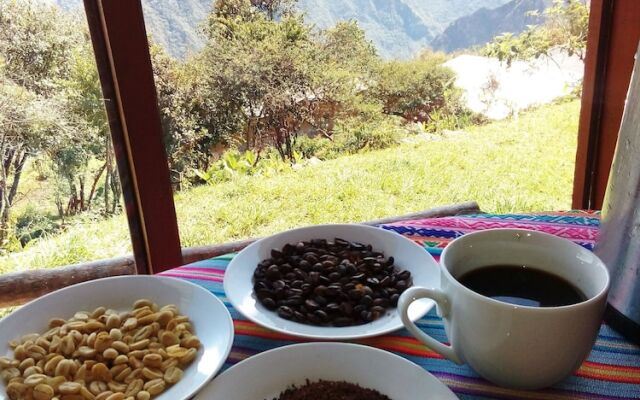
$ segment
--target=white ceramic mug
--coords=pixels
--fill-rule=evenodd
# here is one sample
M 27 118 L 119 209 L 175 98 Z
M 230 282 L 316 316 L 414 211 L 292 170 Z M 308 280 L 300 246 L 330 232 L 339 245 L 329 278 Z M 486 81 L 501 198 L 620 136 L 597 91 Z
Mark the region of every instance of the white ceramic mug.
M 536 389 L 552 385 L 574 372 L 587 357 L 596 339 L 604 311 L 609 283 L 608 271 L 602 261 L 591 252 L 568 240 L 540 232 L 516 229 L 492 229 L 468 234 L 456 239 L 446 247 L 441 256 L 441 288 L 412 287 L 403 293 L 399 300 L 398 309 L 404 324 L 411 333 L 434 351 L 457 363 L 466 363 L 484 378 L 503 386 L 524 389 Z M 479 294 L 463 286 L 456 278 L 478 268 L 493 265 L 526 265 L 563 278 L 579 289 L 587 297 L 585 301 L 567 306 L 536 308 L 505 303 Z M 445 330 L 451 345 L 441 343 L 419 329 L 408 317 L 407 312 L 411 303 L 420 298 L 429 298 L 434 300 L 445 323 Z

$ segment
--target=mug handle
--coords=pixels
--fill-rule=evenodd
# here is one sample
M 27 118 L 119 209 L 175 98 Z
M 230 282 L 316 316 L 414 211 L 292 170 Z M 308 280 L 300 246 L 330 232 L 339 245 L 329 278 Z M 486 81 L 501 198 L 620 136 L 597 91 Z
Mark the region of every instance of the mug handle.
M 404 292 L 400 297 L 398 301 L 398 310 L 400 313 L 401 319 L 404 325 L 414 336 L 425 344 L 432 350 L 450 360 L 458 364 L 463 364 L 451 345 L 447 346 L 428 335 L 418 328 L 408 315 L 408 309 L 412 302 L 424 298 L 432 299 L 437 305 L 444 319 L 450 314 L 450 303 L 446 294 L 438 289 L 430 289 L 419 287 L 411 287 Z

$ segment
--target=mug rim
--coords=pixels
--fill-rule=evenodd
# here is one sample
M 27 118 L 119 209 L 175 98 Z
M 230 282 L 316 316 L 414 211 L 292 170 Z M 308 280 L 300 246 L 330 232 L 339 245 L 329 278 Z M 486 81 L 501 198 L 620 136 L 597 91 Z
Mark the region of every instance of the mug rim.
M 604 262 L 594 253 L 570 240 L 544 232 L 520 228 L 491 228 L 467 233 L 454 239 L 446 246 L 441 255 L 439 260 L 439 264 L 443 272 L 446 276 L 457 288 L 479 300 L 488 302 L 495 305 L 512 309 L 514 308 L 534 311 L 535 312 L 551 312 L 579 308 L 588 307 L 595 303 L 599 303 L 603 297 L 607 296 L 608 291 L 610 287 L 610 274 Z M 596 261 L 591 265 L 596 266 L 605 272 L 606 281 L 604 287 L 593 296 L 583 301 L 577 303 L 561 306 L 539 307 L 512 304 L 491 298 L 478 293 L 468 288 L 461 283 L 451 273 L 445 265 L 446 256 L 453 243 L 461 239 L 476 236 L 481 236 L 490 232 L 497 232 L 495 231 L 519 233 L 524 232 L 526 233 L 545 237 L 562 242 L 583 251 L 588 251 L 594 256 Z

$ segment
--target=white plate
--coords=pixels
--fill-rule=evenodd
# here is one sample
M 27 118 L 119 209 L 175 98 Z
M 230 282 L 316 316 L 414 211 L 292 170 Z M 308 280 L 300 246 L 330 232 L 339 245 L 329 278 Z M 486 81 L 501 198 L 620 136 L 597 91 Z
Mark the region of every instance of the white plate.
M 348 224 L 337 224 L 306 227 L 283 232 L 260 240 L 243 249 L 228 265 L 224 279 L 224 289 L 228 299 L 236 309 L 248 319 L 258 324 L 279 332 L 306 338 L 329 340 L 345 340 L 375 336 L 390 332 L 404 327 L 395 309 L 390 309 L 386 315 L 370 323 L 356 326 L 342 327 L 323 327 L 303 324 L 280 318 L 276 313 L 265 308 L 257 299 L 253 291 L 253 274 L 259 262 L 270 257 L 270 251 L 275 248 L 280 249 L 286 244 L 318 238 L 332 240 L 337 237 L 347 240 L 373 245 L 374 250 L 383 252 L 386 257 L 393 256 L 397 267 L 411 272 L 414 285 L 426 287 L 440 287 L 440 267 L 425 249 L 408 239 L 394 232 L 364 225 Z M 425 299 L 412 303 L 409 316 L 414 321 L 422 317 L 433 307 L 433 301 Z
M 307 379 L 315 381 L 320 379 L 355 383 L 366 388 L 374 389 L 394 400 L 454 400 L 458 397 L 435 377 L 419 366 L 403 358 L 388 352 L 374 348 L 355 344 L 323 342 L 325 343 L 309 343 L 286 346 L 258 354 L 239 363 L 217 377 L 204 388 L 193 400 L 228 400 L 232 399 L 253 400 L 272 400 L 291 385 L 304 385 Z
M 221 367 L 229 354 L 233 340 L 233 324 L 229 313 L 223 303 L 207 290 L 189 282 L 167 277 L 139 276 L 125 276 L 96 280 L 75 285 L 62 289 L 32 301 L 0 321 L 0 356 L 11 356 L 12 352 L 8 345 L 8 341 L 29 333 L 42 333 L 46 331 L 49 319 L 54 317 L 69 318 L 76 312 L 82 310 L 91 311 L 100 306 L 124 311 L 131 308 L 134 301 L 141 298 L 148 298 L 159 305 L 176 304 L 182 314 L 189 317 L 202 344 L 195 361 L 185 369 L 183 378 L 155 399 L 160 400 L 176 400 L 187 399 L 208 382 Z M 0 381 L 0 400 L 5 398 L 5 385 Z

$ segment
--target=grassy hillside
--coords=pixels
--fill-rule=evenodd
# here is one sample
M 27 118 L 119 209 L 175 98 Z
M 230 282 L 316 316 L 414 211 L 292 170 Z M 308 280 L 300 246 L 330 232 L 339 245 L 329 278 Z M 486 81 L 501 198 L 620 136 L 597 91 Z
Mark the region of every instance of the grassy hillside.
M 327 222 L 360 221 L 412 212 L 440 205 L 476 199 L 484 211 L 497 212 L 566 209 L 570 207 L 579 106 L 578 100 L 563 104 L 549 105 L 522 115 L 516 120 L 503 121 L 427 140 L 419 138 L 390 149 L 344 157 L 271 178 L 247 177 L 215 186 L 201 186 L 175 196 L 183 245 L 188 246 L 218 243 L 248 237 L 265 235 L 296 226 Z M 131 251 L 124 215 L 104 221 L 88 221 L 50 239 L 35 241 L 22 252 L 0 258 L 0 272 L 65 264 L 125 254 Z

